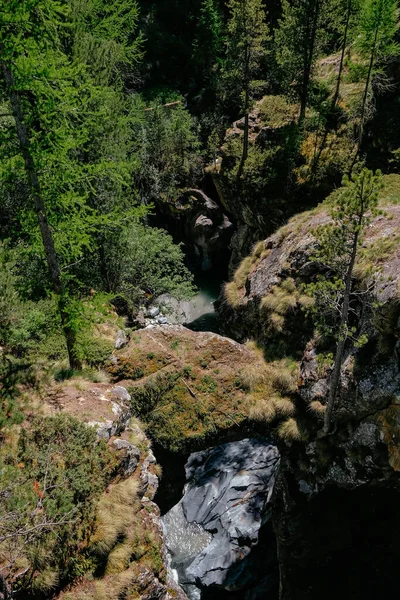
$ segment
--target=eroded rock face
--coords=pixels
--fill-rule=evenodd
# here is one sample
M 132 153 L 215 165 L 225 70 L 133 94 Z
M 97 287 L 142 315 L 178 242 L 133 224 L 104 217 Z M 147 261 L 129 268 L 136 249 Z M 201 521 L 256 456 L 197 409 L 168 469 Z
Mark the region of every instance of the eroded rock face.
M 271 355 L 281 353 L 296 359 L 299 367 L 298 389 L 293 396 L 296 406 L 294 418 L 301 431 L 301 440 L 278 440 L 281 457 L 281 465 L 274 492 L 272 513 L 277 542 L 281 577 L 281 600 L 332 600 L 342 597 L 360 600 L 373 600 L 383 594 L 387 597 L 398 597 L 400 589 L 396 566 L 400 558 L 398 543 L 400 525 L 397 508 L 400 497 L 400 375 L 399 351 L 400 343 L 400 249 L 398 243 L 400 224 L 400 206 L 391 199 L 383 204 L 385 212 L 373 219 L 364 239 L 357 270 L 359 278 L 368 272 L 365 257 L 380 268 L 381 273 L 370 290 L 371 301 L 380 303 L 372 309 L 353 302 L 361 332 L 367 334 L 368 342 L 362 349 L 347 343 L 341 375 L 339 393 L 334 409 L 334 424 L 330 436 L 320 436 L 330 381 L 334 343 L 322 346 L 314 335 L 313 326 L 302 309 L 302 284 L 312 281 L 322 269 L 311 257 L 316 242 L 312 229 L 330 220 L 327 206 L 297 216 L 275 234 L 262 242 L 257 253 L 248 260 L 245 275 L 234 289 L 234 305 L 221 304 L 219 310 L 227 334 L 241 341 L 251 336 Z M 383 239 L 389 251 L 380 252 Z
M 193 598 L 197 597 L 195 588 L 219 587 L 228 590 L 235 590 L 253 586 L 260 581 L 260 575 L 253 561 L 252 548 L 258 543 L 260 528 L 268 521 L 270 513 L 269 506 L 279 460 L 278 449 L 266 440 L 247 439 L 233 442 L 192 454 L 185 467 L 187 482 L 182 500 L 163 518 L 166 534 L 167 545 L 172 557 L 171 567 L 178 572 L 180 585 L 188 586 L 188 592 Z M 269 552 L 271 558 L 274 551 L 270 547 Z
M 221 254 L 225 252 L 234 230 L 233 224 L 222 208 L 202 190 L 189 188 L 183 191 L 181 197 L 173 203 L 161 203 L 157 206 L 159 219 L 163 227 L 167 228 L 173 235 L 184 241 L 187 247 L 192 249 L 194 257 L 203 271 L 207 271 L 220 262 Z

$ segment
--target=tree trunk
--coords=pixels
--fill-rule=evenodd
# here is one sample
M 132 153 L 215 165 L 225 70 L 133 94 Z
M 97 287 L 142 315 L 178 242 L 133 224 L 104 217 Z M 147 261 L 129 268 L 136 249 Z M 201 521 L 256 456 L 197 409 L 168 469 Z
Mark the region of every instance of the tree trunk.
M 75 332 L 70 324 L 70 319 L 67 310 L 67 303 L 61 280 L 61 274 L 55 249 L 53 236 L 48 221 L 40 185 L 33 158 L 30 151 L 28 134 L 23 115 L 19 94 L 16 90 L 13 74 L 9 66 L 3 60 L 2 67 L 6 86 L 9 96 L 16 125 L 19 142 L 25 166 L 25 171 L 34 204 L 45 253 L 46 260 L 54 293 L 58 296 L 58 305 L 62 327 L 66 342 L 70 367 L 79 369 L 81 364 L 76 354 L 76 345 Z
M 350 169 L 350 174 L 351 174 L 360 151 L 364 131 L 365 119 L 365 115 L 367 103 L 369 87 L 373 68 L 375 60 L 375 54 L 376 50 L 377 38 L 379 30 L 379 26 L 377 26 L 375 31 L 374 42 L 371 52 L 366 82 L 362 103 L 359 132 L 358 136 L 356 153 L 355 153 Z
M 239 180 L 241 178 L 245 162 L 246 162 L 248 154 L 248 149 L 249 127 L 249 114 L 247 111 L 245 115 L 244 131 L 243 144 L 243 148 L 241 160 L 239 167 L 237 176 Z
M 345 27 L 342 44 L 342 48 L 339 69 L 336 85 L 335 93 L 332 101 L 331 110 L 333 111 L 336 107 L 339 96 L 341 81 L 343 71 L 345 51 L 347 43 L 348 32 L 350 20 L 352 5 L 352 0 L 348 0 L 347 7 L 346 20 Z
M 357 251 L 359 233 L 358 229 L 354 235 L 351 257 L 349 263 L 346 274 L 344 295 L 343 296 L 343 304 L 341 318 L 339 328 L 339 339 L 336 350 L 333 370 L 330 381 L 328 402 L 324 418 L 323 434 L 328 434 L 330 430 L 333 410 L 339 384 L 344 353 L 347 336 L 345 332 L 348 322 L 349 307 L 351 290 L 352 277 Z M 361 225 L 362 215 L 359 220 Z M 361 210 L 361 215 L 364 213 Z
M 314 8 L 314 13 L 312 17 L 312 23 L 309 42 L 305 49 L 304 56 L 304 63 L 303 78 L 300 99 L 300 112 L 299 121 L 300 125 L 304 121 L 308 97 L 308 92 L 311 74 L 317 32 L 320 7 L 320 1 L 318 0 L 317 1 Z
M 335 110 L 336 106 L 339 96 L 341 81 L 343 71 L 344 61 L 345 52 L 347 43 L 348 31 L 350 20 L 352 4 L 352 0 L 348 0 L 347 9 L 345 28 L 344 33 L 342 47 L 339 70 L 337 80 L 335 92 L 332 102 L 331 107 L 331 113 Z M 325 147 L 326 142 L 328 135 L 328 125 L 326 122 L 324 134 L 321 144 L 315 157 L 313 163 L 312 170 L 314 176 L 322 153 Z

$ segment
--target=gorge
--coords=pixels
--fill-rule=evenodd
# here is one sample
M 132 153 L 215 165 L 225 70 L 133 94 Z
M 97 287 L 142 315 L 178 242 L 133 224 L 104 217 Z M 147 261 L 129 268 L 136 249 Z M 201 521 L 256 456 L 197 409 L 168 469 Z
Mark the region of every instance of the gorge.
M 0 600 L 371 600 L 399 597 L 400 400 L 400 49 L 398 0 L 170 0 L 13 0 L 0 9 Z

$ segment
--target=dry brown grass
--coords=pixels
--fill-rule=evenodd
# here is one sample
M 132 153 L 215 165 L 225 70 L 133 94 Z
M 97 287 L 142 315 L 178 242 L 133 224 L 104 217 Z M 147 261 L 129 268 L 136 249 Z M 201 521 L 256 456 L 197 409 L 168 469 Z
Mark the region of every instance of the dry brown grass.
M 47 593 L 56 588 L 59 582 L 59 571 L 48 568 L 43 570 L 40 574 L 33 578 L 32 582 L 32 586 L 35 592 L 40 593 Z
M 262 359 L 259 363 L 248 365 L 241 374 L 241 378 L 244 386 L 249 392 L 261 386 L 266 390 L 271 391 L 277 391 L 281 393 L 287 393 L 294 392 L 297 387 L 297 364 L 284 359 L 268 363 Z
M 126 534 L 127 530 L 132 522 L 132 517 L 140 506 L 140 501 L 137 494 L 139 487 L 138 482 L 133 476 L 127 479 L 111 486 L 108 493 L 104 494 L 99 501 L 97 517 L 97 527 L 91 539 L 91 546 L 94 552 L 101 555 L 108 555 L 116 545 L 119 538 Z
M 255 395 L 249 397 L 249 401 L 250 405 L 249 410 L 249 415 L 250 419 L 257 421 L 261 421 L 266 423 L 270 423 L 275 419 L 276 415 L 276 411 L 275 404 L 271 398 L 262 397 L 258 397 Z
M 293 402 L 290 398 L 286 397 L 274 397 L 273 402 L 275 406 L 277 414 L 281 416 L 290 416 L 294 414 L 295 410 L 295 406 Z
M 278 436 L 286 442 L 300 441 L 302 437 L 297 421 L 292 417 L 281 423 L 277 430 Z
M 256 341 L 252 340 L 248 340 L 245 342 L 245 346 L 254 353 L 255 353 L 260 360 L 264 360 L 264 352 L 263 348 L 258 345 Z
M 258 241 L 253 247 L 252 251 L 252 255 L 256 257 L 256 258 L 260 258 L 265 249 L 265 246 L 264 241 Z
M 261 308 L 281 315 L 285 315 L 290 310 L 295 308 L 297 304 L 297 297 L 295 284 L 293 279 L 288 278 L 279 285 L 273 286 L 268 294 L 261 299 Z
M 319 400 L 313 400 L 309 405 L 309 410 L 317 416 L 322 417 L 324 414 L 326 410 L 326 405 L 322 404 Z
M 262 350 L 253 342 L 248 342 L 246 346 L 257 351 L 259 362 L 248 366 L 240 373 L 241 385 L 248 391 L 247 401 L 249 419 L 269 423 L 276 418 L 290 416 L 295 413 L 295 406 L 289 395 L 295 392 L 297 388 L 298 366 L 295 362 L 285 359 L 268 363 L 264 360 Z
M 271 312 L 273 313 L 270 313 L 268 318 L 271 325 L 276 331 L 280 333 L 283 332 L 284 328 L 285 322 L 284 316 L 281 315 L 275 312 Z
M 247 278 L 255 261 L 255 256 L 247 256 L 241 263 L 235 273 L 233 279 L 238 289 L 242 288 L 245 286 Z
M 106 574 L 122 573 L 124 571 L 129 567 L 130 561 L 133 554 L 133 549 L 131 540 L 127 540 L 127 541 L 119 545 L 111 551 L 108 557 L 106 570 Z
M 225 284 L 224 289 L 224 296 L 227 303 L 233 308 L 237 308 L 240 304 L 240 299 L 238 291 L 238 289 L 235 282 L 231 280 L 231 282 Z

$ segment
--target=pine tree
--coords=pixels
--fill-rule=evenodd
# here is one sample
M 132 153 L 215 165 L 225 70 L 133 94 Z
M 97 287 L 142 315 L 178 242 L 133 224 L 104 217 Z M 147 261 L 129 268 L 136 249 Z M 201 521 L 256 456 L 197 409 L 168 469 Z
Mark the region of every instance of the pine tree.
M 238 171 L 238 179 L 240 178 L 248 155 L 249 129 L 249 115 L 254 99 L 254 94 L 257 88 L 257 79 L 260 74 L 262 62 L 267 53 L 266 45 L 268 40 L 269 32 L 268 26 L 265 21 L 266 17 L 261 0 L 229 0 L 228 5 L 230 16 L 227 27 L 226 60 L 224 71 L 224 82 L 228 89 L 228 93 L 235 97 L 245 120 L 242 155 Z
M 9 104 L 14 118 L 4 132 L 4 143 L 1 150 L 0 175 L 3 184 L 11 187 L 17 181 L 26 180 L 30 192 L 19 215 L 21 234 L 28 243 L 32 256 L 44 253 L 48 269 L 52 292 L 56 294 L 71 367 L 76 368 L 80 366 L 75 340 L 77 326 L 70 302 L 71 286 L 70 266 L 83 260 L 84 256 L 97 246 L 99 233 L 111 222 L 115 227 L 118 198 L 129 184 L 129 162 L 127 158 L 130 147 L 127 139 L 122 155 L 119 148 L 122 130 L 129 131 L 130 117 L 122 114 L 124 103 L 120 92 L 108 86 L 99 87 L 87 73 L 86 65 L 72 60 L 70 54 L 71 39 L 66 34 L 71 31 L 71 14 L 67 7 L 54 0 L 32 1 L 12 2 L 0 15 L 0 58 L 3 77 L 2 94 Z M 114 187 L 121 191 L 114 202 L 105 202 L 105 207 L 100 211 L 101 202 Z M 113 127 L 118 123 L 119 126 L 113 134 Z
M 382 66 L 388 57 L 399 53 L 400 47 L 394 38 L 399 26 L 397 0 L 364 0 L 361 10 L 357 41 L 357 47 L 361 55 L 368 63 L 365 85 L 361 105 L 357 142 L 357 150 L 353 160 L 352 168 L 357 158 L 361 145 L 371 97 L 373 76 L 382 72 Z
M 373 216 L 377 214 L 378 194 L 383 185 L 380 170 L 373 174 L 368 168 L 351 179 L 344 177 L 343 187 L 338 193 L 331 211 L 333 222 L 318 229 L 316 235 L 319 245 L 313 259 L 334 276 L 320 276 L 317 281 L 308 286 L 308 291 L 315 300 L 313 311 L 316 324 L 320 332 L 330 335 L 335 331 L 336 348 L 332 373 L 330 377 L 328 399 L 324 420 L 323 433 L 327 435 L 330 431 L 333 411 L 341 376 L 341 370 L 345 354 L 346 343 L 349 338 L 359 346 L 364 340 L 357 336 L 357 330 L 350 322 L 350 306 L 351 296 L 356 297 L 357 293 L 354 287 L 354 268 L 364 232 L 369 225 Z
M 294 2 L 283 0 L 282 7 L 282 15 L 275 36 L 275 40 L 277 51 L 277 61 L 282 71 L 283 77 L 287 80 L 289 89 L 294 90 L 300 101 L 300 111 L 299 122 L 303 123 L 309 96 L 309 91 L 313 69 L 319 53 L 324 34 L 325 8 L 328 0 L 294 0 Z
M 218 68 L 221 62 L 223 53 L 223 40 L 224 26 L 222 12 L 219 4 L 219 0 L 203 0 L 201 7 L 196 29 L 196 35 L 193 45 L 193 60 L 204 88 L 201 93 L 207 95 L 208 102 L 216 100 L 213 96 L 216 87 Z M 211 92 L 213 98 L 209 98 Z

